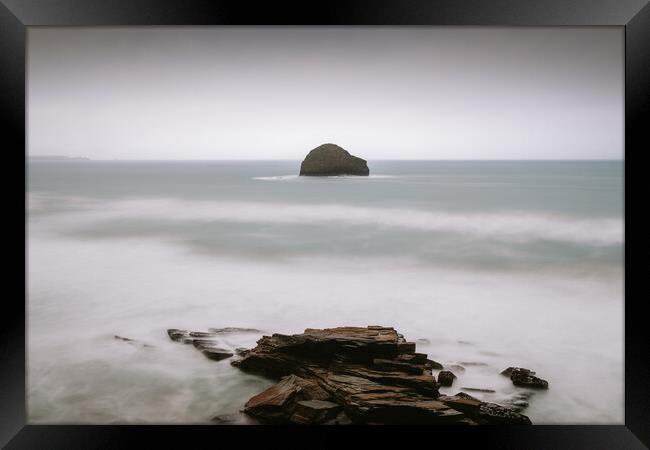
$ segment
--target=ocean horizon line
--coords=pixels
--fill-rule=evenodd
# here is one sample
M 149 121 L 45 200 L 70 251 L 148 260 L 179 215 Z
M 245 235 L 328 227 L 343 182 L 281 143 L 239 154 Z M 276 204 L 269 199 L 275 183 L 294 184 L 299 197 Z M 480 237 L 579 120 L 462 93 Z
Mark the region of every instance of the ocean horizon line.
M 32 155 L 25 158 L 29 161 L 40 162 L 111 162 L 119 161 L 120 162 L 201 162 L 205 161 L 218 162 L 289 162 L 302 161 L 302 158 L 294 159 L 287 158 L 269 159 L 262 158 L 256 159 L 251 158 L 243 159 L 234 159 L 228 158 L 220 159 L 194 158 L 182 159 L 124 159 L 120 158 L 106 159 L 94 159 L 82 157 L 69 157 L 69 159 L 46 159 L 47 155 Z M 380 159 L 378 158 L 366 160 L 370 162 L 377 161 L 387 162 L 396 161 L 402 161 L 417 162 L 421 161 L 436 162 L 624 162 L 626 158 L 599 158 L 569 159 L 465 159 Z M 39 158 L 33 160 L 34 157 Z

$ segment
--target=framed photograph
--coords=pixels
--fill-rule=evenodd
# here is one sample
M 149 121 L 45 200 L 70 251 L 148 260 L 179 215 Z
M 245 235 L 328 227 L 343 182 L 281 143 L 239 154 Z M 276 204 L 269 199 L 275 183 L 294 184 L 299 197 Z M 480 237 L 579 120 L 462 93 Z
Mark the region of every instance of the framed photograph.
M 230 437 L 316 435 L 336 446 L 351 432 L 371 433 L 380 442 L 398 425 L 441 445 L 467 444 L 501 448 L 645 448 L 650 442 L 650 391 L 644 299 L 629 288 L 645 266 L 631 264 L 631 253 L 644 247 L 635 240 L 647 230 L 628 197 L 643 167 L 637 157 L 647 148 L 650 44 L 650 7 L 645 0 L 600 2 L 348 1 L 298 7 L 280 3 L 253 5 L 232 1 L 2 1 L 0 8 L 1 106 L 10 141 L 5 154 L 24 161 L 25 203 L 12 196 L 12 218 L 25 208 L 24 247 L 13 239 L 23 272 L 7 278 L 19 293 L 8 297 L 2 337 L 2 445 L 11 448 L 131 448 L 144 438 L 151 445 L 175 446 Z

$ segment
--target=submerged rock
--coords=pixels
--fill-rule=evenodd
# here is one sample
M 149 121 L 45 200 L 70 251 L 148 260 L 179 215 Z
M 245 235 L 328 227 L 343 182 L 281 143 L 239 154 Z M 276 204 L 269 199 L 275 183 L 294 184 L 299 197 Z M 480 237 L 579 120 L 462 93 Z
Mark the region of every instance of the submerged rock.
M 526 416 L 494 403 L 483 402 L 465 393 L 459 393 L 454 396 L 441 396 L 438 400 L 447 405 L 455 409 L 463 412 L 472 420 L 479 424 L 491 424 L 528 425 L 532 424 L 529 418 Z
M 548 389 L 548 383 L 547 381 L 527 373 L 519 371 L 513 371 L 510 378 L 515 386 L 531 388 L 536 389 Z
M 516 412 L 520 412 L 529 406 L 529 399 L 534 395 L 533 391 L 525 390 L 523 391 L 518 391 L 507 396 L 497 401 L 496 402 L 505 406 L 511 409 Z
M 462 390 L 467 391 L 474 392 L 491 393 L 495 393 L 496 391 L 491 389 L 483 388 L 465 387 L 461 387 Z
M 206 358 L 218 361 L 232 357 L 235 354 L 230 350 L 219 347 L 219 341 L 216 339 L 217 333 L 211 332 L 190 331 L 177 329 L 169 329 L 167 332 L 170 338 L 175 341 L 179 341 L 184 344 L 191 344 L 203 354 Z
M 252 328 L 230 327 L 226 327 L 222 328 L 209 328 L 208 331 L 215 334 L 236 333 L 262 333 L 262 331 L 257 329 Z
M 214 337 L 215 335 L 215 333 L 211 332 L 201 332 L 191 331 L 193 332 L 189 332 L 189 336 L 193 338 L 207 338 Z
M 438 373 L 438 382 L 441 386 L 445 386 L 448 387 L 452 385 L 453 381 L 456 377 L 451 371 L 446 371 L 444 370 Z
M 521 371 L 527 373 L 525 374 L 535 375 L 535 372 L 525 368 L 513 367 L 509 367 L 500 372 L 500 374 L 509 377 L 512 375 L 513 371 Z
M 169 329 L 168 328 L 167 333 L 170 338 L 171 339 L 175 341 L 181 341 L 182 338 L 190 336 L 189 335 L 189 331 L 185 330 L 175 329 Z
M 438 385 L 427 364 L 427 355 L 415 353 L 415 344 L 407 341 L 391 327 L 372 326 L 368 327 L 344 327 L 328 329 L 307 329 L 303 334 L 289 335 L 276 334 L 262 337 L 254 348 L 241 359 L 230 363 L 243 370 L 283 380 L 247 402 L 245 411 L 268 422 L 285 421 L 296 423 L 306 420 L 324 420 L 338 410 L 331 403 L 338 405 L 352 422 L 371 424 L 428 424 L 531 423 L 528 419 L 501 406 L 477 401 L 468 414 L 463 408 L 470 410 L 466 405 L 459 408 L 452 406 L 453 401 L 445 402 L 439 400 Z M 292 422 L 291 418 L 296 411 L 296 404 L 304 400 L 320 400 L 326 403 L 310 403 L 300 406 L 304 409 Z M 310 390 L 318 392 L 318 398 L 302 398 L 304 389 L 299 383 L 309 383 Z M 468 400 L 458 396 L 458 400 Z
M 192 345 L 196 348 L 200 350 L 206 349 L 209 348 L 214 348 L 218 347 L 219 343 L 215 340 L 203 339 L 193 339 L 192 341 Z
M 232 357 L 234 354 L 226 349 L 215 347 L 202 348 L 201 352 L 203 355 L 210 359 L 218 361 Z
M 347 151 L 335 144 L 328 143 L 319 146 L 309 152 L 301 164 L 300 173 L 301 176 L 329 176 L 348 175 L 369 176 L 369 171 L 366 160 L 357 157 L 352 155 Z
M 548 382 L 535 376 L 535 372 L 531 371 L 530 369 L 514 367 L 509 367 L 500 373 L 503 375 L 509 376 L 515 386 L 524 387 L 535 389 L 548 389 Z
M 117 335 L 114 335 L 114 338 L 117 340 L 123 341 L 133 345 L 135 345 L 147 348 L 153 348 L 153 346 L 145 343 L 140 342 L 134 339 L 129 338 Z

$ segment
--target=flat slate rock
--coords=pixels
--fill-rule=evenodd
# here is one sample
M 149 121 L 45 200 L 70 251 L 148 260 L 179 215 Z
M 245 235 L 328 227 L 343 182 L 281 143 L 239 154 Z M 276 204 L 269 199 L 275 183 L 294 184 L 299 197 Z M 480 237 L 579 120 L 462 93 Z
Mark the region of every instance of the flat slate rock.
M 226 349 L 215 347 L 211 347 L 207 348 L 201 349 L 201 353 L 209 359 L 218 361 L 232 357 L 234 354 Z
M 262 333 L 262 331 L 257 329 L 252 328 L 230 327 L 226 327 L 222 328 L 209 328 L 208 331 L 215 334 L 236 333 Z
M 190 336 L 189 335 L 189 331 L 187 330 L 173 329 L 169 329 L 168 328 L 167 333 L 170 338 L 171 339 L 175 341 L 181 341 L 182 338 Z
M 177 329 L 168 329 L 167 333 L 171 340 L 185 344 L 191 344 L 207 358 L 216 361 L 220 361 L 234 356 L 234 352 L 230 350 L 219 347 L 219 341 L 216 339 L 217 333 L 210 331 L 206 332 L 198 331 L 192 331 Z
M 294 375 L 290 375 L 282 378 L 280 382 L 272 386 L 248 400 L 245 405 L 244 412 L 267 423 L 290 423 L 295 412 L 297 403 L 306 400 L 325 400 L 331 396 L 316 383 Z M 301 416 L 300 420 L 304 419 L 303 423 L 308 423 L 307 416 Z
M 341 406 L 334 402 L 323 400 L 304 400 L 296 403 L 293 413 L 290 418 L 290 422 L 297 424 L 320 424 L 335 418 L 342 409 Z
M 530 423 L 529 419 L 502 406 L 459 397 L 448 401 L 440 401 L 439 386 L 426 363 L 426 354 L 415 354 L 415 344 L 407 341 L 391 327 L 372 326 L 368 327 L 343 327 L 327 329 L 306 329 L 303 334 L 289 335 L 276 334 L 261 337 L 256 346 L 240 359 L 230 363 L 242 370 L 282 381 L 249 400 L 244 411 L 266 422 L 292 422 L 291 418 L 296 412 L 296 404 L 306 400 L 319 400 L 339 405 L 352 423 L 379 424 L 449 424 Z M 298 423 L 321 423 L 322 417 L 312 411 L 300 413 Z M 318 392 L 318 398 L 303 393 L 306 389 L 299 385 L 310 382 L 308 390 Z M 462 399 L 460 407 L 452 406 Z M 300 422 L 307 419 L 315 422 Z M 469 401 L 471 405 L 462 404 Z

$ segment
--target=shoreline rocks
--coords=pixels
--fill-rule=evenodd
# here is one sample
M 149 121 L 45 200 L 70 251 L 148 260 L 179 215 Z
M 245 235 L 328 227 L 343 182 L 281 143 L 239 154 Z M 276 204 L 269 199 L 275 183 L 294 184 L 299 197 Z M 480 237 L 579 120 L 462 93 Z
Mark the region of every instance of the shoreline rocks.
M 352 155 L 347 151 L 335 144 L 327 143 L 321 145 L 310 151 L 302 162 L 299 175 L 302 176 L 335 176 L 346 175 L 369 176 L 369 171 L 366 160 Z
M 277 384 L 250 399 L 247 403 L 244 411 L 262 421 L 269 422 L 316 424 L 330 421 L 335 414 L 345 414 L 337 423 L 382 424 L 463 424 L 468 425 L 501 423 L 514 424 L 530 424 L 529 418 L 500 405 L 483 402 L 461 393 L 454 396 L 441 396 L 427 355 L 415 353 L 415 343 L 407 341 L 391 327 L 371 326 L 367 327 L 343 327 L 327 329 L 307 329 L 301 334 L 264 336 L 257 342 L 257 346 L 231 364 L 246 372 L 258 374 L 279 380 Z
M 167 334 L 171 340 L 185 344 L 191 344 L 207 358 L 212 360 L 219 361 L 232 357 L 238 350 L 232 351 L 219 347 L 219 342 L 216 338 L 219 333 L 214 331 L 203 332 L 199 331 L 192 331 L 177 329 L 168 329 Z M 245 330 L 243 329 L 227 328 L 228 332 L 233 332 L 233 330 Z M 239 349 L 240 353 L 246 349 Z
M 529 369 L 516 367 L 509 367 L 500 373 L 503 375 L 509 377 L 515 386 L 522 387 L 547 390 L 548 388 L 548 381 L 542 379 L 535 376 L 535 373 Z

